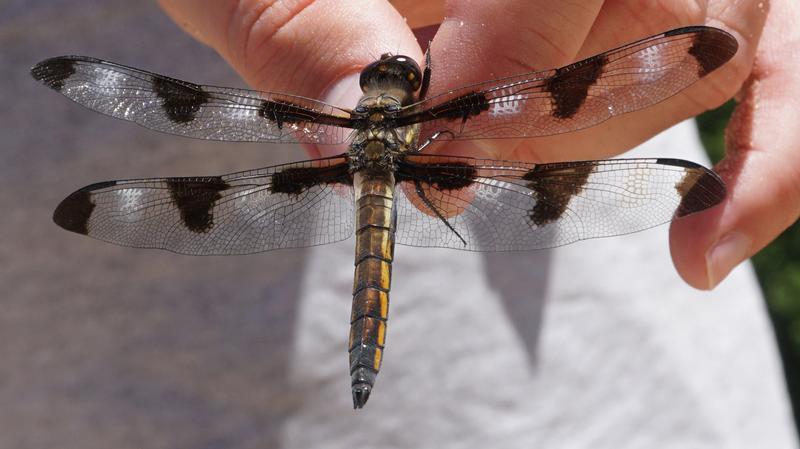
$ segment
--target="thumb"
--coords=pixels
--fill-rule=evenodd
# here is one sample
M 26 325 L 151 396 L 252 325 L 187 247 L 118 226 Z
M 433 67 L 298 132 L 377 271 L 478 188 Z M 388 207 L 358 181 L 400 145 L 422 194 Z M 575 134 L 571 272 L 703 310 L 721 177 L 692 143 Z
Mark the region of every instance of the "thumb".
M 401 16 L 389 3 L 370 0 L 349 0 L 345 2 L 331 0 L 274 2 L 263 0 L 222 0 L 202 3 L 200 8 L 195 0 L 160 0 L 161 6 L 173 20 L 191 34 L 220 53 L 248 84 L 259 90 L 287 93 L 325 101 L 346 108 L 354 107 L 361 93 L 358 84 L 358 74 L 363 67 L 385 52 L 404 54 L 421 61 L 421 52 L 412 33 Z M 312 157 L 328 156 L 343 152 L 344 146 L 306 146 Z
M 800 63 L 795 56 L 800 40 L 796 24 L 800 17 L 800 5 L 795 2 L 772 2 L 751 75 L 740 95 L 742 101 L 736 110 L 726 133 L 727 156 L 716 168 L 728 185 L 728 197 L 721 207 L 674 223 L 671 230 L 671 250 L 677 268 L 686 281 L 697 288 L 713 288 L 737 265 L 763 248 L 796 220 L 800 214 L 800 155 L 797 150 L 800 145 L 800 130 L 795 125 L 800 119 L 795 100 L 800 93 Z

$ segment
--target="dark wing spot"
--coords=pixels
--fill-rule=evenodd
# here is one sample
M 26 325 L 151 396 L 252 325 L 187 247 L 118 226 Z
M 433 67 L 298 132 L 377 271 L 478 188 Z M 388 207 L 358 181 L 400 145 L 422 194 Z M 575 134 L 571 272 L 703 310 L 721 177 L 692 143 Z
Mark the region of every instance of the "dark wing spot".
M 691 55 L 695 58 L 698 64 L 698 74 L 701 78 L 716 69 L 725 63 L 733 57 L 737 51 L 738 47 L 738 43 L 735 38 L 726 32 L 718 29 L 703 27 L 694 36 L 693 43 L 688 52 Z
M 213 226 L 213 208 L 215 204 L 221 197 L 220 192 L 231 187 L 219 177 L 205 177 L 203 178 L 167 178 L 167 184 L 171 198 L 179 210 L 181 218 L 188 229 L 196 233 L 203 233 L 209 231 Z
M 75 61 L 67 58 L 52 58 L 44 61 L 40 62 L 33 67 L 30 72 L 33 78 L 43 83 L 49 87 L 57 91 L 61 91 L 64 86 L 64 81 L 70 77 L 75 73 Z
M 116 181 L 107 181 L 86 186 L 71 194 L 58 205 L 53 215 L 53 221 L 58 225 L 66 230 L 84 235 L 89 234 L 88 223 L 95 206 L 91 199 L 91 193 L 92 191 L 116 185 Z
M 162 106 L 166 115 L 172 122 L 184 124 L 188 123 L 194 120 L 202 105 L 206 103 L 210 100 L 210 94 L 202 89 L 201 86 L 191 83 L 170 78 L 157 76 L 153 80 L 153 89 L 162 101 Z
M 349 172 L 349 168 L 346 163 L 342 163 L 327 167 L 290 167 L 278 172 L 273 175 L 269 189 L 271 193 L 281 193 L 293 195 L 299 194 L 311 187 L 319 185 L 339 183 L 340 184 L 352 185 L 352 177 Z
M 530 181 L 527 186 L 535 192 L 536 198 L 536 204 L 531 212 L 530 217 L 533 223 L 538 226 L 542 226 L 558 220 L 566 210 L 571 198 L 582 191 L 590 174 L 594 171 L 596 164 L 585 161 L 580 163 L 570 162 L 538 165 L 523 176 L 523 179 Z
M 482 112 L 488 110 L 490 105 L 484 93 L 478 92 L 472 92 L 456 98 L 454 98 L 422 112 L 429 115 L 433 118 L 460 119 L 464 122 L 472 116 L 477 116 Z
M 460 119 L 463 125 L 471 116 L 476 116 L 489 109 L 490 104 L 485 93 L 481 92 L 473 92 L 442 102 L 422 111 L 414 111 L 412 108 L 392 119 L 392 125 L 396 127 L 406 126 L 422 122 L 439 119 L 448 119 L 453 120 Z
M 688 161 L 677 159 L 657 159 L 658 164 L 678 166 L 686 169 L 684 177 L 674 186 L 681 197 L 681 201 L 675 213 L 676 218 L 681 217 L 713 207 L 723 201 L 726 195 L 726 186 L 716 173 L 698 164 Z
M 299 123 L 306 122 L 323 125 L 328 125 L 361 129 L 366 128 L 367 124 L 367 120 L 363 117 L 353 118 L 350 116 L 344 117 L 322 113 L 316 110 L 281 99 L 282 100 L 263 100 L 258 111 L 259 116 L 271 121 L 275 122 L 280 130 L 285 123 Z
M 545 90 L 551 94 L 553 108 L 552 115 L 557 118 L 567 119 L 575 115 L 586 100 L 589 89 L 600 77 L 607 62 L 606 56 L 601 54 L 585 60 L 557 69 L 554 75 L 545 81 Z
M 477 176 L 477 171 L 475 167 L 471 165 L 458 163 L 436 164 L 420 164 L 401 161 L 398 164 L 398 169 L 396 175 L 396 182 L 407 181 L 412 181 L 430 185 L 439 190 L 456 190 L 464 188 L 474 183 Z
M 302 106 L 296 105 L 285 100 L 269 101 L 271 100 L 264 100 L 259 109 L 258 114 L 265 119 L 275 121 L 280 130 L 284 123 L 311 122 L 318 118 L 320 114 L 317 112 Z

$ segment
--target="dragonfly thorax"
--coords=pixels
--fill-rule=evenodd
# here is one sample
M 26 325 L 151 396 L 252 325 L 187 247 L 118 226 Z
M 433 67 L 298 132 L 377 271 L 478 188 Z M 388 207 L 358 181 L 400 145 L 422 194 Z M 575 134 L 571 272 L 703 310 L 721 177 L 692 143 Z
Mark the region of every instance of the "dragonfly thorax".
M 348 152 L 348 159 L 350 163 L 350 170 L 353 172 L 365 170 L 368 171 L 394 171 L 396 168 L 396 157 L 402 148 L 396 140 L 394 133 L 388 133 L 382 130 L 368 130 L 363 132 L 362 139 L 357 139 L 352 143 Z
M 366 118 L 366 126 L 356 132 L 348 152 L 352 172 L 363 170 L 378 171 L 396 170 L 395 159 L 397 154 L 410 151 L 416 144 L 419 125 L 415 125 L 403 127 L 396 127 L 395 119 L 405 103 L 411 103 L 414 98 L 414 92 L 397 86 L 385 86 L 381 88 L 368 88 L 355 109 L 354 113 Z

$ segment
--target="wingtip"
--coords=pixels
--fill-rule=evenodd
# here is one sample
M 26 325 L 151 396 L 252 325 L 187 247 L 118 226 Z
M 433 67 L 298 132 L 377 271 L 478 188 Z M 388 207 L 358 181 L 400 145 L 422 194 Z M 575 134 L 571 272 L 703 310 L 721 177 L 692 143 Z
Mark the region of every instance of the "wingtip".
M 732 34 L 725 30 L 713 27 L 701 25 L 683 27 L 671 30 L 664 33 L 664 37 L 687 35 L 693 35 L 693 41 L 692 46 L 689 50 L 689 53 L 696 58 L 699 65 L 699 76 L 702 77 L 715 70 L 733 58 L 738 51 L 739 47 L 738 41 Z
M 52 218 L 55 224 L 69 231 L 84 235 L 88 235 L 88 222 L 93 210 L 95 206 L 92 202 L 88 191 L 84 190 L 78 190 L 67 197 L 57 206 L 53 214 Z
M 95 207 L 93 200 L 92 202 L 91 193 L 95 190 L 116 186 L 116 181 L 106 181 L 89 185 L 74 192 L 60 202 L 54 211 L 52 218 L 57 225 L 69 231 L 84 235 L 88 235 L 89 231 L 88 224 Z
M 65 81 L 75 73 L 75 59 L 70 57 L 54 57 L 42 61 L 36 64 L 30 69 L 30 73 L 33 78 L 51 88 L 57 91 L 61 91 L 64 87 Z
M 676 187 L 683 197 L 675 213 L 675 218 L 681 218 L 716 206 L 724 201 L 727 196 L 727 188 L 725 182 L 714 171 L 704 168 L 697 170 L 693 176 L 686 176 Z

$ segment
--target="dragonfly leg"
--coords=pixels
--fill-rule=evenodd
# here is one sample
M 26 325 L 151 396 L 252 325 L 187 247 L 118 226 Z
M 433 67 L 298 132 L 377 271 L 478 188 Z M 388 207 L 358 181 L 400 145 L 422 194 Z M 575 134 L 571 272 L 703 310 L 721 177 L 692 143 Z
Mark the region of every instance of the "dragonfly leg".
M 420 181 L 416 180 L 414 182 L 416 192 L 419 197 L 428 208 L 454 233 L 463 244 L 466 248 L 467 243 L 463 237 L 459 234 L 447 220 L 439 210 L 427 197 L 421 185 Z
M 425 99 L 430 84 L 430 80 L 432 71 L 431 64 L 431 58 L 430 53 L 431 43 L 429 40 L 428 45 L 425 54 L 425 70 L 424 68 L 421 84 L 419 98 L 419 102 Z
M 415 153 L 419 153 L 425 148 L 432 143 L 442 135 L 445 134 L 449 134 L 453 139 L 455 136 L 451 131 L 447 130 L 442 130 L 434 133 L 413 151 Z

